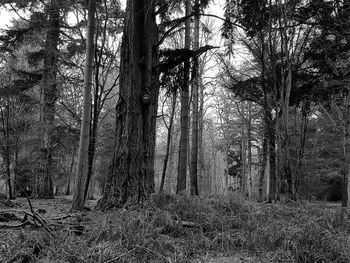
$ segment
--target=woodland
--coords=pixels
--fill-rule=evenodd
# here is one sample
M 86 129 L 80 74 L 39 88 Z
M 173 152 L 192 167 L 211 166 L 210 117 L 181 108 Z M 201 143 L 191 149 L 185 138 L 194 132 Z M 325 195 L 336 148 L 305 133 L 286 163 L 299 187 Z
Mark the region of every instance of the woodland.
M 350 0 L 18 0 L 0 0 L 0 262 L 12 263 L 45 262 L 204 262 L 208 263 L 279 262 L 302 263 L 323 262 L 350 263 L 350 214 L 348 210 L 350 189 Z M 5 17 L 12 18 L 5 26 Z

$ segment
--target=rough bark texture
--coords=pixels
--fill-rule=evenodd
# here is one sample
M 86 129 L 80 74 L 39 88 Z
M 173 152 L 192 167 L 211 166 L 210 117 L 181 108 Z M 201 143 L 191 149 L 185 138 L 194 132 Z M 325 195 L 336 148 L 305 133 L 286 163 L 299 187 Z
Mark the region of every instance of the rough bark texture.
M 177 186 L 177 194 L 185 194 L 186 189 L 187 165 L 188 152 L 189 132 L 189 80 L 190 62 L 188 58 L 184 63 L 184 73 L 183 81 L 181 89 L 181 115 L 180 119 L 181 127 L 180 141 L 179 150 L 178 175 Z M 185 49 L 190 49 L 191 44 L 190 29 L 190 21 L 188 18 L 185 23 Z M 190 15 L 191 11 L 191 0 L 186 0 L 186 16 Z
M 192 107 L 193 114 L 192 115 L 192 143 L 191 148 L 192 146 L 191 153 L 191 174 L 190 172 L 191 178 L 190 191 L 191 195 L 199 195 L 198 184 L 198 151 L 199 119 L 199 111 L 198 107 L 199 101 L 199 77 L 200 79 L 199 72 L 199 61 L 198 57 L 194 57 L 193 75 L 194 75 L 193 79 L 192 92 L 193 96 Z M 200 22 L 200 18 L 198 14 L 199 12 L 199 4 L 198 0 L 195 1 L 196 10 L 193 10 L 196 12 L 194 24 L 194 44 L 193 49 L 196 50 L 199 48 L 199 32 L 200 28 L 199 26 Z
M 116 128 L 116 144 L 112 163 L 109 170 L 107 181 L 102 197 L 98 203 L 97 208 L 102 210 L 140 203 L 147 199 L 154 190 L 154 159 L 156 120 L 159 88 L 159 74 L 153 69 L 159 63 L 157 46 L 158 40 L 158 30 L 154 18 L 155 1 L 139 0 L 129 0 L 127 4 L 125 24 L 121 50 L 120 85 L 120 94 L 116 109 L 117 113 Z
M 59 40 L 60 20 L 59 2 L 55 0 L 52 0 L 47 10 L 49 19 L 47 33 L 46 32 L 44 66 L 41 93 L 41 111 L 42 135 L 38 169 L 37 172 L 37 183 L 36 196 L 39 198 L 53 198 L 54 196 L 53 190 L 52 171 L 52 134 L 54 127 L 55 107 L 55 103 L 57 99 L 57 85 L 56 81 L 57 69 L 58 52 L 57 48 Z

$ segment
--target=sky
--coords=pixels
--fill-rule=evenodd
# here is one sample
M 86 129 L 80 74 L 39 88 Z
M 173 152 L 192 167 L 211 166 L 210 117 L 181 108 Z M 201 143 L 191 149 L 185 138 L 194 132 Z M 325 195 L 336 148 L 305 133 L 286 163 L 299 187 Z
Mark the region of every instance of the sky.
M 13 13 L 7 12 L 4 8 L 0 7 L 0 29 L 5 29 L 8 27 L 7 26 L 11 25 L 11 19 L 16 18 L 17 15 Z M 226 0 L 213 0 L 207 12 L 208 13 L 217 15 L 221 17 L 223 17 L 223 12 L 225 1 Z M 126 0 L 121 0 L 122 8 L 126 8 L 125 7 Z M 223 22 L 217 20 L 218 26 Z

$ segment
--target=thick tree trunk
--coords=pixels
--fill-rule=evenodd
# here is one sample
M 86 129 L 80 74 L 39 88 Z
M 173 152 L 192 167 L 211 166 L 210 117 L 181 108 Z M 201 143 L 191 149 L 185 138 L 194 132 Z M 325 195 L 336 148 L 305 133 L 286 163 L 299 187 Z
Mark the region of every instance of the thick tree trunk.
M 190 61 L 186 60 L 184 63 L 184 76 L 182 85 L 181 90 L 181 115 L 180 119 L 181 127 L 180 141 L 179 150 L 178 175 L 177 186 L 177 194 L 185 194 L 186 190 L 187 164 L 188 153 L 189 135 L 189 81 Z M 191 45 L 190 28 L 190 21 L 188 18 L 185 23 L 185 49 L 190 49 Z M 191 0 L 186 0 L 186 16 L 190 15 L 191 11 Z
M 60 20 L 59 2 L 56 0 L 52 0 L 48 9 L 48 14 L 49 18 L 48 25 L 48 30 L 46 34 L 45 46 L 45 52 L 43 76 L 41 88 L 42 92 L 41 97 L 41 108 L 42 140 L 39 158 L 39 163 L 37 173 L 37 183 L 38 183 L 36 196 L 39 198 L 53 198 L 54 196 L 53 190 L 52 171 L 52 134 L 54 127 L 55 105 L 57 97 L 57 85 L 56 81 L 57 69 L 58 52 L 57 48 L 59 40 Z
M 90 138 L 89 134 L 90 130 L 91 106 L 91 92 L 93 84 L 92 79 L 93 69 L 94 47 L 95 18 L 96 6 L 96 0 L 89 0 L 88 15 L 87 47 L 86 54 L 85 69 L 84 84 L 83 107 L 83 112 L 80 136 L 78 156 L 78 160 L 77 173 L 75 181 L 75 187 L 72 206 L 72 210 L 81 210 L 84 208 L 86 180 L 88 169 L 88 155 Z
M 199 195 L 198 184 L 198 139 L 199 129 L 198 125 L 199 117 L 199 111 L 198 107 L 199 101 L 199 78 L 200 80 L 199 71 L 199 61 L 198 56 L 194 58 L 193 74 L 192 95 L 193 93 L 192 108 L 193 113 L 192 116 L 192 143 L 191 148 L 192 146 L 191 153 L 191 170 L 190 177 L 191 175 L 190 194 L 193 195 Z M 195 2 L 196 10 L 193 10 L 196 12 L 194 24 L 194 44 L 193 49 L 196 50 L 199 48 L 199 30 L 200 30 L 199 26 L 200 22 L 199 11 L 199 1 L 197 0 Z
M 163 192 L 166 174 L 168 161 L 169 161 L 170 148 L 172 137 L 172 131 L 174 120 L 176 105 L 177 97 L 177 93 L 175 92 L 173 93 L 172 102 L 170 116 L 168 130 L 167 139 L 166 152 L 163 163 L 162 176 L 161 174 L 160 192 Z
M 97 208 L 102 210 L 140 203 L 149 198 L 154 189 L 154 160 L 156 121 L 159 89 L 159 74 L 155 69 L 159 62 L 157 46 L 158 40 L 158 31 L 154 15 L 156 2 L 144 0 L 128 0 L 127 4 L 125 24 L 121 50 L 120 85 L 120 94 L 116 109 L 117 113 L 116 130 L 116 146 L 112 163 L 109 170 L 106 186 L 103 192 L 103 197 L 98 203 Z

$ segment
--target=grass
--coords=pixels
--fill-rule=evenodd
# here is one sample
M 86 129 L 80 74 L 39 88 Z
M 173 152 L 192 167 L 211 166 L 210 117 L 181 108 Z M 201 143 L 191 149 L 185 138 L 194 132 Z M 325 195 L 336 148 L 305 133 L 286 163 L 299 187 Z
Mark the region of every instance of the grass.
M 231 255 L 245 253 L 257 258 L 262 262 L 282 262 L 309 263 L 314 262 L 341 263 L 350 262 L 349 220 L 342 218 L 340 212 L 335 208 L 319 207 L 307 205 L 265 204 L 256 204 L 243 201 L 238 198 L 229 197 L 201 199 L 197 198 L 181 197 L 162 195 L 155 195 L 149 203 L 143 208 L 131 210 L 121 210 L 110 213 L 102 220 L 90 222 L 86 232 L 80 236 L 65 230 L 59 231 L 56 238 L 52 238 L 46 232 L 24 230 L 6 233 L 0 243 L 0 261 L 5 262 L 14 255 L 21 253 L 35 253 L 35 247 L 39 252 L 34 256 L 37 262 L 96 262 L 100 263 L 115 262 L 192 262 L 194 258 L 204 257 L 209 254 L 214 255 Z

